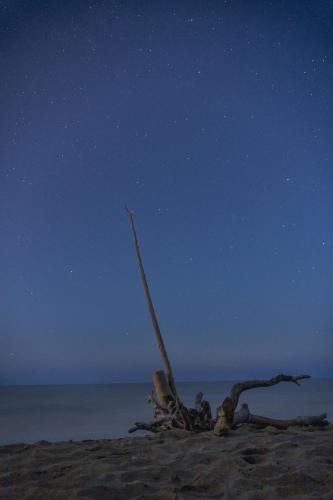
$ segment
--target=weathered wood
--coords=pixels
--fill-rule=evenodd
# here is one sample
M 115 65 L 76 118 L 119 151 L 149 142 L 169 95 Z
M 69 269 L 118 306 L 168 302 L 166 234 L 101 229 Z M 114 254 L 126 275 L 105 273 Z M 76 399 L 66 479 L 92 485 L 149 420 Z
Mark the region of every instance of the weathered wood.
M 177 429 L 185 429 L 184 424 L 182 420 L 178 414 L 172 412 L 168 414 L 162 414 L 157 416 L 155 415 L 153 420 L 149 423 L 143 422 L 135 422 L 135 426 L 131 427 L 128 431 L 130 433 L 136 432 L 138 430 L 146 430 L 155 433 L 160 432 L 164 430 Z
M 309 375 L 290 376 L 281 374 L 268 380 L 257 380 L 241 382 L 233 385 L 229 395 L 218 408 L 216 420 L 212 420 L 210 404 L 203 400 L 203 393 L 198 393 L 195 402 L 195 408 L 189 409 L 185 407 L 178 397 L 172 370 L 157 319 L 144 269 L 132 212 L 126 208 L 127 214 L 129 218 L 136 256 L 147 302 L 148 308 L 161 356 L 164 370 L 153 373 L 153 381 L 157 397 L 157 400 L 152 392 L 147 399 L 154 404 L 154 419 L 151 423 L 139 422 L 129 430 L 130 433 L 140 429 L 148 430 L 154 432 L 172 428 L 182 428 L 186 430 L 202 430 L 214 429 L 214 433 L 220 436 L 226 434 L 233 428 L 244 423 L 249 423 L 261 426 L 271 425 L 283 429 L 295 425 L 301 426 L 306 425 L 326 425 L 326 415 L 299 417 L 289 420 L 278 420 L 251 414 L 247 404 L 243 404 L 240 410 L 236 412 L 240 396 L 243 392 L 255 388 L 270 387 L 281 382 L 291 382 L 299 385 L 300 380 L 310 378 Z
M 315 426 L 328 425 L 328 422 L 326 421 L 327 415 L 323 414 L 318 416 L 299 416 L 293 419 L 284 420 L 280 419 L 274 419 L 251 414 L 248 421 L 250 424 L 254 424 L 261 427 L 271 426 L 275 427 L 279 429 L 286 429 L 291 426 L 309 426 L 313 425 Z
M 147 402 L 149 403 L 153 403 L 154 407 L 154 409 L 159 411 L 162 414 L 168 414 L 169 412 L 168 406 L 164 406 L 159 403 L 156 398 L 155 395 L 154 391 L 152 390 L 147 396 Z
M 126 206 L 126 211 L 129 218 L 133 238 L 135 251 L 137 259 L 141 277 L 151 319 L 157 341 L 158 347 L 160 351 L 165 373 L 170 387 L 175 399 L 178 399 L 177 392 L 172 370 L 162 336 L 153 304 L 143 265 L 135 226 L 134 224 L 133 213 Z
M 252 414 L 251 413 L 247 404 L 243 404 L 238 412 L 235 413 L 234 422 L 234 426 L 246 423 L 254 424 L 259 427 L 273 426 L 279 429 L 286 429 L 291 426 L 308 426 L 312 425 L 317 426 L 327 425 L 329 423 L 326 421 L 327 415 L 323 414 L 316 416 L 299 416 L 295 418 L 291 419 L 275 419 Z
M 217 414 L 217 420 L 214 427 L 214 433 L 219 436 L 227 434 L 234 424 L 234 417 L 235 407 L 233 402 L 231 398 L 227 396 L 220 407 L 218 407 Z
M 158 403 L 163 407 L 167 407 L 170 401 L 174 399 L 169 385 L 164 371 L 156 371 L 152 373 L 152 378 L 157 398 Z
M 163 406 L 155 398 L 152 392 L 149 396 L 149 400 L 155 404 L 155 412 L 153 421 L 149 423 L 137 422 L 135 426 L 128 431 L 133 433 L 137 430 L 147 430 L 155 433 L 166 430 L 178 428 L 179 429 L 198 431 L 207 431 L 213 429 L 215 434 L 219 436 L 227 435 L 230 430 L 234 429 L 243 424 L 250 424 L 260 427 L 272 426 L 281 429 L 286 429 L 291 426 L 322 426 L 327 425 L 326 414 L 315 416 L 304 416 L 286 420 L 269 418 L 252 414 L 251 413 L 247 404 L 242 404 L 240 410 L 236 411 L 236 406 L 239 400 L 240 393 L 253 388 L 262 387 L 268 387 L 284 381 L 298 384 L 298 381 L 310 377 L 307 375 L 291 376 L 287 375 L 279 375 L 269 380 L 251 381 L 242 382 L 233 386 L 231 390 L 231 396 L 228 396 L 217 410 L 217 416 L 216 420 L 211 419 L 210 406 L 208 402 L 203 400 L 203 393 L 198 393 L 195 399 L 195 408 L 191 409 L 186 408 L 178 399 L 172 399 L 166 404 L 167 387 L 164 386 L 165 379 L 162 372 L 156 372 L 158 381 L 156 387 L 162 379 L 161 400 L 164 399 Z M 162 373 L 161 377 L 157 374 Z
M 239 400 L 240 395 L 245 391 L 252 389 L 264 387 L 270 387 L 281 382 L 291 382 L 299 385 L 299 380 L 310 378 L 310 375 L 301 375 L 293 376 L 281 374 L 268 380 L 257 380 L 241 382 L 233 385 L 230 392 L 230 396 L 226 398 L 218 409 L 217 419 L 214 428 L 214 433 L 217 435 L 226 435 L 230 429 L 239 424 L 245 422 L 250 422 L 251 417 L 255 418 L 249 412 L 247 405 L 242 405 L 242 408 L 240 412 L 236 412 L 236 410 Z
M 198 415 L 200 424 L 201 426 L 211 422 L 212 420 L 211 407 L 208 401 L 204 400 L 203 397 L 203 393 L 199 392 L 196 396 L 194 404 L 195 405 L 195 409 Z
M 250 415 L 250 413 L 249 408 L 247 404 L 242 404 L 240 410 L 234 413 L 233 425 L 236 426 L 240 424 L 247 423 L 249 419 Z
M 260 380 L 246 381 L 235 384 L 232 388 L 230 393 L 230 397 L 234 404 L 236 410 L 241 393 L 248 390 L 256 388 L 266 387 L 270 387 L 277 384 L 281 382 L 290 382 L 300 385 L 298 381 L 304 379 L 310 378 L 310 375 L 305 375 L 291 376 L 281 374 L 269 380 Z

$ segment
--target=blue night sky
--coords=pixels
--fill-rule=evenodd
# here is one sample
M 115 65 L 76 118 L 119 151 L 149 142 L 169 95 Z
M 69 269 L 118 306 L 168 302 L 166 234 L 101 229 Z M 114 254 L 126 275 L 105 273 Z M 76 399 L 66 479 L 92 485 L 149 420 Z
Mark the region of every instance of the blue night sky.
M 213 380 L 305 372 L 318 376 L 333 376 L 332 294 L 333 290 L 333 176 L 332 172 L 333 74 L 333 6 L 330 0 L 224 1 L 66 1 L 10 0 L 0 5 L 0 237 L 0 384 L 146 381 L 161 364 L 143 293 L 124 207 L 125 203 L 133 208 L 145 267 L 160 324 L 177 380 Z

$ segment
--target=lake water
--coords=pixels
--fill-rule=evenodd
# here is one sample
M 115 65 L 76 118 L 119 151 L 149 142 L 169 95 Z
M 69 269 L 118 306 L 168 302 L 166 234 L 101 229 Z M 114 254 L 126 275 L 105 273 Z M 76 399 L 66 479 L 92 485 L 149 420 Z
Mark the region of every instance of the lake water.
M 152 407 L 146 403 L 146 395 L 151 389 L 151 384 L 134 384 L 67 385 L 51 386 L 0 386 L 0 444 L 24 442 L 29 443 L 41 440 L 55 441 L 92 439 L 120 437 L 128 435 L 127 430 L 138 420 L 149 421 L 152 414 Z M 311 379 L 302 381 L 300 387 L 289 383 L 284 383 L 268 388 L 255 389 L 242 394 L 241 402 L 247 402 L 252 413 L 278 418 L 289 418 L 301 415 L 315 415 L 327 412 L 329 421 L 333 422 L 333 379 Z M 179 394 L 186 406 L 192 406 L 196 393 L 201 390 L 210 402 L 215 416 L 215 409 L 229 392 L 233 381 L 222 381 L 220 382 L 187 382 L 177 384 Z

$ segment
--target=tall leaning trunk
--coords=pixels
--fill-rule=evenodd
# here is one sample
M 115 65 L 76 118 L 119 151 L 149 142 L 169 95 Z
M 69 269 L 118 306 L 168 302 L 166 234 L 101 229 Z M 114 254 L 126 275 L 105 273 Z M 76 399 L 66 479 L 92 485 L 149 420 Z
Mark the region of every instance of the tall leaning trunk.
M 166 377 L 175 400 L 178 400 L 178 397 L 172 370 L 164 343 L 159 326 L 152 300 L 141 257 L 137 235 L 134 223 L 133 214 L 127 207 L 126 209 L 130 223 L 134 244 L 135 251 L 145 294 L 152 323 L 163 364 Z

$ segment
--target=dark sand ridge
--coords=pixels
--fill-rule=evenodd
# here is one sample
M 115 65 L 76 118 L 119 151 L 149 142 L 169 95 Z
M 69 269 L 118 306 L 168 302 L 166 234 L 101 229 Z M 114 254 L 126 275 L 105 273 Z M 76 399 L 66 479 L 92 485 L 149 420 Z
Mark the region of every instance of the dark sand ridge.
M 329 500 L 333 498 L 333 425 L 323 428 L 291 428 L 281 431 L 271 427 L 261 430 L 245 425 L 236 431 L 232 431 L 228 437 L 217 437 L 211 432 L 196 434 L 180 431 L 163 432 L 152 436 L 93 441 L 55 443 L 41 442 L 31 445 L 19 444 L 0 447 L 0 499 L 7 499 L 107 499 L 122 500 L 135 499 L 186 500 L 199 498 L 208 499 L 280 499 L 284 498 L 299 499 L 312 498 Z

